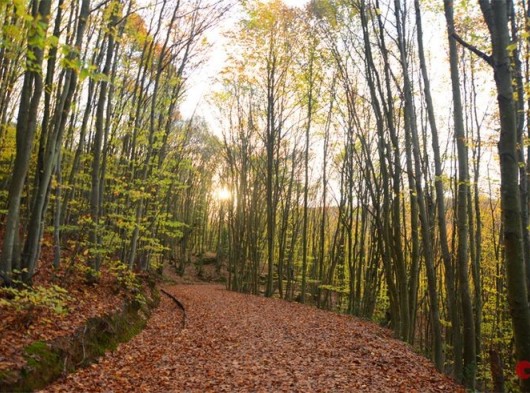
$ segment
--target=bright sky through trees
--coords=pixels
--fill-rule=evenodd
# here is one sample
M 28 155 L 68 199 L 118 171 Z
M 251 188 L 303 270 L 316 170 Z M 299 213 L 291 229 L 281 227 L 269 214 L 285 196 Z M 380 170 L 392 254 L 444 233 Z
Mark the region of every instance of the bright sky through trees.
M 236 28 L 238 17 L 241 13 L 240 5 L 236 4 L 231 10 L 212 30 L 207 32 L 206 37 L 212 48 L 205 55 L 206 60 L 197 72 L 192 74 L 188 82 L 186 97 L 180 108 L 184 118 L 189 118 L 195 115 L 204 118 L 212 128 L 214 133 L 221 136 L 221 131 L 217 109 L 209 101 L 211 94 L 219 88 L 217 81 L 226 61 L 227 55 L 231 51 L 230 44 L 226 37 L 226 33 L 233 32 Z M 444 20 L 439 6 L 430 11 L 426 11 L 424 17 L 425 21 L 424 36 L 428 50 L 427 61 L 430 67 L 431 79 L 431 85 L 438 114 L 447 114 L 450 110 L 452 101 L 449 86 L 450 82 L 449 67 L 447 60 L 447 46 L 445 41 Z M 482 92 L 476 98 L 481 102 L 478 106 L 479 116 L 483 121 L 489 117 L 494 110 L 495 102 L 495 96 L 491 93 L 493 85 L 492 81 L 487 80 L 475 88 Z M 483 179 L 491 177 L 494 181 L 498 181 L 499 173 L 496 157 L 486 150 L 484 160 L 488 164 L 481 167 Z M 448 124 L 441 129 L 442 147 L 447 146 L 450 128 Z M 307 0 L 284 0 L 285 4 L 291 7 L 302 7 L 307 4 Z M 495 130 L 486 128 L 483 138 L 495 140 L 496 136 Z M 484 183 L 480 184 L 481 189 L 487 187 Z M 476 72 L 484 72 L 483 69 Z
M 214 82 L 224 65 L 226 57 L 226 53 L 230 51 L 224 33 L 232 31 L 235 27 L 240 5 L 235 4 L 229 15 L 222 19 L 220 23 L 213 29 L 206 34 L 207 38 L 212 47 L 207 56 L 207 60 L 201 67 L 199 72 L 194 74 L 190 77 L 187 96 L 181 107 L 181 111 L 184 117 L 189 118 L 195 114 L 204 117 L 213 127 L 215 133 L 218 122 L 213 113 L 213 108 L 207 102 L 208 96 L 212 91 L 214 86 Z M 291 7 L 303 7 L 309 0 L 285 0 L 284 3 Z

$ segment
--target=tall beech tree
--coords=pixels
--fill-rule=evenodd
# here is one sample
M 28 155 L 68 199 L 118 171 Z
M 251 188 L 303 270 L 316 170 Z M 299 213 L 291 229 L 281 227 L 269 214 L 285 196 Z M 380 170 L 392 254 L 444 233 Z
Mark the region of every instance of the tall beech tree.
M 12 273 L 12 268 L 19 269 L 24 267 L 20 265 L 19 223 L 20 219 L 20 205 L 24 186 L 30 162 L 37 126 L 37 115 L 44 84 L 42 69 L 52 0 L 32 0 L 29 7 L 28 18 L 30 25 L 27 31 L 27 48 L 25 69 L 16 125 L 16 153 L 8 196 L 8 210 L 0 263 L 0 272 L 5 280 L 9 281 Z M 18 11 L 24 16 L 26 10 L 22 9 Z
M 494 77 L 497 90 L 497 96 L 500 120 L 500 135 L 498 147 L 500 159 L 501 179 L 501 205 L 503 224 L 503 236 L 504 250 L 506 257 L 507 291 L 514 332 L 516 358 L 520 361 L 528 361 L 530 357 L 530 309 L 528 301 L 528 289 L 526 284 L 525 257 L 521 209 L 521 196 L 519 190 L 519 164 L 517 148 L 518 137 L 517 130 L 517 106 L 512 85 L 514 76 L 509 54 L 510 37 L 508 23 L 508 15 L 510 10 L 506 1 L 502 0 L 487 1 L 483 0 L 479 3 L 491 37 L 492 56 L 488 57 L 494 69 Z M 521 391 L 530 391 L 530 379 L 521 379 Z
M 412 162 L 408 165 L 409 177 L 411 181 L 410 188 L 415 190 L 415 198 L 411 198 L 411 203 L 417 203 L 424 257 L 429 291 L 431 319 L 433 338 L 433 356 L 436 366 L 439 370 L 443 369 L 441 326 L 440 320 L 436 273 L 434 265 L 435 264 L 430 232 L 431 226 L 431 219 L 427 209 L 427 204 L 422 179 L 424 175 L 422 170 L 421 159 L 421 151 L 413 99 L 413 91 L 409 75 L 409 63 L 407 46 L 405 40 L 406 34 L 404 12 L 401 8 L 399 0 L 395 0 L 395 9 L 397 25 L 397 33 L 401 64 L 403 71 L 403 93 L 405 102 L 404 114 L 405 140 L 408 147 L 413 151 L 407 153 L 407 160 Z M 417 287 L 416 279 L 418 267 L 413 266 L 418 262 L 414 259 L 412 268 L 409 288 Z M 416 305 L 412 303 L 409 310 L 413 311 Z M 412 291 L 411 298 L 415 298 L 416 294 Z M 415 315 L 411 315 L 412 322 Z
M 451 328 L 449 331 L 449 340 L 453 345 L 453 357 L 455 364 L 455 370 L 462 370 L 461 345 L 458 310 L 455 295 L 455 281 L 448 241 L 448 235 L 446 217 L 446 208 L 442 176 L 443 176 L 438 127 L 436 119 L 425 55 L 423 40 L 423 30 L 420 3 L 416 0 L 414 3 L 415 9 L 418 49 L 418 55 L 424 88 L 424 94 L 428 120 L 432 141 L 432 148 L 434 160 L 434 173 L 435 177 L 434 181 L 436 196 L 437 220 L 439 232 L 439 239 L 441 251 L 441 256 L 445 269 L 445 282 L 447 301 L 448 318 L 451 322 Z
M 454 135 L 456 140 L 458 163 L 457 203 L 456 220 L 458 236 L 457 260 L 456 264 L 463 319 L 463 352 L 464 358 L 462 379 L 467 386 L 474 389 L 475 385 L 476 361 L 475 334 L 474 319 L 471 298 L 469 291 L 468 266 L 469 261 L 468 238 L 469 234 L 468 219 L 469 170 L 468 165 L 468 155 L 464 125 L 458 61 L 457 43 L 454 35 L 455 31 L 454 27 L 453 4 L 448 1 L 444 1 L 444 7 L 447 25 L 449 44 L 449 55 L 453 100 Z
M 80 4 L 79 14 L 77 18 L 77 30 L 75 36 L 75 42 L 71 52 L 65 59 L 70 66 L 65 69 L 62 84 L 62 91 L 58 92 L 58 101 L 51 119 L 51 126 L 48 135 L 44 131 L 44 126 L 41 132 L 47 138 L 42 159 L 38 164 L 37 172 L 39 175 L 29 224 L 29 228 L 22 256 L 23 266 L 27 269 L 25 282 L 31 280 L 37 261 L 43 229 L 44 214 L 48 205 L 49 189 L 52 177 L 60 158 L 60 153 L 63 143 L 63 138 L 74 94 L 77 87 L 78 77 L 78 70 L 74 67 L 78 64 L 84 38 L 87 21 L 90 9 L 90 1 L 85 0 Z M 49 126 L 44 118 L 43 125 Z M 58 17 L 57 25 L 61 25 Z M 54 57 L 49 60 L 55 62 Z

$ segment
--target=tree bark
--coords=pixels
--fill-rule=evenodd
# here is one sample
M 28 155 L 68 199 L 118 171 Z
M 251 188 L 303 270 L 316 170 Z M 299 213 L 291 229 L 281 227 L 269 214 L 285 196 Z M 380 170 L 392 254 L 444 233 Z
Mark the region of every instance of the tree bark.
M 506 0 L 480 0 L 480 5 L 490 32 L 493 52 L 494 74 L 500 118 L 501 131 L 498 146 L 501 171 L 501 206 L 504 229 L 503 234 L 503 239 L 506 262 L 508 301 L 513 325 L 516 360 L 521 361 L 528 361 L 530 357 L 530 312 L 528 297 L 521 211 L 521 198 L 519 190 L 519 163 L 517 149 L 517 143 L 518 139 L 517 130 L 516 106 L 512 82 L 513 76 L 509 54 L 507 48 L 510 43 L 508 23 L 508 8 Z M 530 379 L 520 380 L 520 387 L 522 392 L 530 392 Z
M 464 352 L 463 377 L 464 384 L 472 390 L 475 386 L 476 364 L 475 331 L 473 309 L 469 290 L 468 271 L 468 230 L 467 215 L 469 186 L 468 157 L 461 99 L 457 48 L 454 33 L 453 3 L 448 0 L 444 0 L 444 7 L 447 25 L 450 55 L 450 64 L 453 99 L 454 130 L 457 148 L 458 164 L 457 207 L 456 213 L 458 237 L 457 256 L 457 272 L 463 319 L 463 348 Z
M 33 19 L 39 18 L 44 24 L 44 37 L 41 37 L 38 28 L 32 27 L 28 35 L 28 53 L 32 54 L 27 56 L 23 84 L 18 113 L 16 131 L 16 153 L 15 160 L 8 198 L 8 209 L 2 253 L 0 263 L 0 272 L 4 280 L 10 280 L 13 265 L 18 265 L 19 256 L 16 251 L 20 217 L 20 204 L 26 177 L 29 167 L 37 123 L 37 114 L 43 89 L 42 65 L 44 54 L 44 43 L 51 6 L 51 0 L 33 0 L 31 3 Z

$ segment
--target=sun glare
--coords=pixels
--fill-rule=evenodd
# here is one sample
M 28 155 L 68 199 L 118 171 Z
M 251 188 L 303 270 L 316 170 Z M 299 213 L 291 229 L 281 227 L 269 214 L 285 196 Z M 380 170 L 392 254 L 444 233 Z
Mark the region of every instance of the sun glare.
M 216 190 L 215 194 L 217 199 L 221 201 L 229 200 L 231 197 L 231 191 L 224 187 Z

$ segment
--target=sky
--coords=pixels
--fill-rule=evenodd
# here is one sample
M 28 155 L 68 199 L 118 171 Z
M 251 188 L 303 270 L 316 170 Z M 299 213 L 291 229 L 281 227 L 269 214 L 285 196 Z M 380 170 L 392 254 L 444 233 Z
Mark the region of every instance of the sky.
M 216 110 L 208 104 L 208 95 L 215 90 L 215 79 L 225 65 L 225 61 L 230 49 L 228 40 L 222 34 L 235 29 L 239 13 L 238 8 L 234 7 L 230 14 L 225 17 L 217 26 L 205 35 L 212 48 L 208 54 L 205 62 L 199 69 L 192 72 L 188 81 L 187 94 L 180 108 L 184 118 L 190 118 L 195 115 L 205 118 L 214 133 L 220 136 L 220 131 L 215 129 L 219 123 L 214 114 Z M 437 18 L 429 20 L 424 15 L 424 31 L 425 41 L 430 47 L 443 48 L 445 43 L 443 15 L 439 14 Z M 430 65 L 429 70 L 434 91 L 439 90 L 443 91 L 450 83 L 449 75 L 447 75 L 448 68 L 444 60 L 429 58 Z M 310 0 L 282 0 L 287 6 L 302 7 Z M 443 51 L 428 51 L 428 57 L 432 56 L 433 52 L 438 56 L 446 57 Z M 443 99 L 441 103 L 446 105 L 451 100 Z
M 188 81 L 187 94 L 185 99 L 180 108 L 184 118 L 189 118 L 195 115 L 205 118 L 209 125 L 215 129 L 211 129 L 215 134 L 220 135 L 220 130 L 216 130 L 215 127 L 218 122 L 214 115 L 214 110 L 208 103 L 208 95 L 214 90 L 215 80 L 217 76 L 224 66 L 227 53 L 230 50 L 228 46 L 227 40 L 223 37 L 223 33 L 234 29 L 236 21 L 236 11 L 221 22 L 218 26 L 207 34 L 207 38 L 212 46 L 212 48 L 205 63 L 191 75 Z M 282 0 L 287 5 L 293 7 L 303 7 L 309 0 Z
M 238 15 L 238 10 L 234 9 L 218 26 L 207 34 L 208 41 L 212 44 L 212 48 L 205 63 L 197 70 L 192 73 L 188 82 L 187 95 L 181 106 L 181 112 L 184 118 L 189 118 L 196 115 L 205 119 L 215 135 L 221 137 L 220 120 L 216 117 L 217 109 L 208 102 L 208 96 L 217 89 L 215 83 L 216 77 L 224 67 L 227 54 L 230 50 L 229 43 L 222 33 L 234 30 Z M 441 11 L 435 10 L 423 14 L 424 34 L 424 41 L 428 48 L 427 59 L 434 101 L 437 112 L 440 116 L 440 127 L 442 147 L 445 147 L 447 142 L 447 131 L 451 129 L 453 124 L 449 124 L 450 114 L 452 109 L 451 85 L 450 80 L 446 39 L 445 20 Z M 491 112 L 495 105 L 495 98 L 492 94 L 492 78 L 487 75 L 483 75 L 485 83 L 477 87 L 478 93 L 479 107 L 483 113 Z M 494 150 L 485 148 L 481 173 L 481 177 L 486 178 L 490 176 L 494 178 L 498 178 L 498 166 L 494 161 Z M 286 5 L 299 7 L 304 6 L 309 0 L 283 0 Z M 492 137 L 496 138 L 496 132 L 486 126 L 483 132 L 483 141 Z

